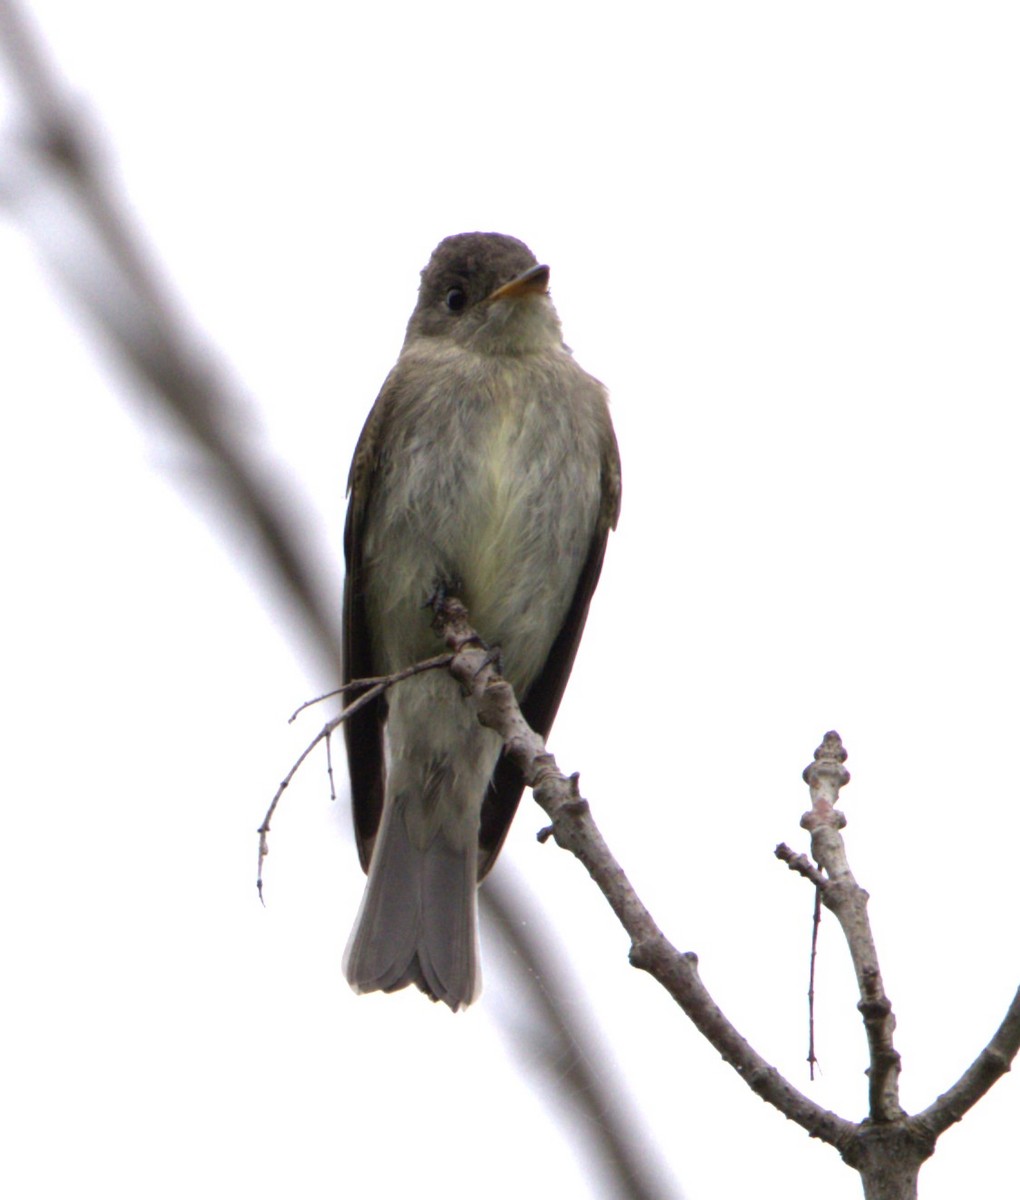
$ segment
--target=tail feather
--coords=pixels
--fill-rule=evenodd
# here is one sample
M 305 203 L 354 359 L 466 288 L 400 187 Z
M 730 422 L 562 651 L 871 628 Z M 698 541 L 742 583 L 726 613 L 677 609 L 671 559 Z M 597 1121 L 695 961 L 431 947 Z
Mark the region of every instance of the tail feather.
M 477 845 L 471 838 L 463 845 L 455 845 L 440 826 L 423 849 L 415 845 L 408 828 L 400 801 L 387 810 L 373 854 L 364 898 L 344 956 L 344 973 L 355 992 L 396 991 L 413 983 L 434 1000 L 442 1001 L 455 1011 L 470 1004 L 480 992 L 476 923 Z

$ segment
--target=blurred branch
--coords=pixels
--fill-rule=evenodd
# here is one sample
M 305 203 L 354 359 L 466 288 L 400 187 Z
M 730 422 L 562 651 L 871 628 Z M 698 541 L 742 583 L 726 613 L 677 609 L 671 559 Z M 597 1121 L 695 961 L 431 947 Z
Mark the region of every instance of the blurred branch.
M 20 13 L 13 0 L 0 0 L 0 43 L 12 79 L 24 102 L 29 128 L 22 136 L 27 154 L 24 178 L 5 178 L 3 192 L 14 211 L 31 204 L 39 188 L 54 190 L 76 209 L 82 241 L 65 246 L 46 229 L 30 229 L 43 259 L 165 414 L 174 418 L 192 444 L 204 453 L 226 510 L 239 530 L 255 534 L 266 568 L 266 578 L 290 597 L 309 638 L 335 664 L 339 658 L 335 605 L 321 582 L 322 571 L 301 551 L 308 533 L 296 507 L 285 498 L 291 489 L 288 479 L 243 435 L 244 402 L 213 363 L 200 339 L 177 310 L 145 244 L 105 170 L 104 157 Z
M 77 115 L 78 105 L 65 88 L 14 0 L 0 0 L 0 49 L 25 109 L 27 128 L 19 140 L 25 156 L 20 177 L 9 169 L 0 178 L 0 197 L 23 221 L 43 258 L 65 289 L 143 387 L 132 397 L 175 419 L 189 443 L 203 453 L 236 530 L 256 538 L 263 567 L 259 580 L 288 597 L 299 625 L 319 659 L 333 665 L 339 661 L 337 629 L 339 605 L 322 581 L 325 574 L 309 550 L 308 521 L 300 505 L 289 500 L 290 482 L 269 455 L 251 443 L 243 424 L 246 407 L 171 298 L 155 260 L 108 175 L 99 141 Z M 594 1071 L 574 1081 L 588 1110 L 601 1113 L 603 1137 L 615 1146 L 626 1145 L 633 1123 L 619 1094 L 611 1097 Z M 571 1037 L 565 1014 L 548 998 L 535 1012 L 547 1041 L 558 1046 L 557 1057 L 576 1055 L 589 1064 L 599 1059 L 599 1049 L 575 1030 Z M 83 242 L 68 247 L 32 219 L 32 206 L 40 191 L 61 201 Z M 520 994 L 532 994 L 528 981 L 541 971 L 552 996 L 570 994 L 546 962 L 539 968 L 522 942 L 516 959 L 508 960 L 516 978 L 506 986 Z M 614 1153 L 605 1158 L 609 1173 L 603 1184 L 608 1195 L 649 1200 L 625 1155 Z M 505 917 L 514 903 L 505 886 L 499 910 Z
M 518 1030 L 512 1042 L 519 1053 L 525 1037 L 532 1042 L 533 1052 L 527 1057 L 539 1067 L 560 1096 L 562 1107 L 574 1106 L 585 1119 L 580 1125 L 591 1143 L 591 1153 L 602 1161 L 607 1177 L 623 1181 L 627 1196 L 664 1200 L 676 1194 L 661 1167 L 653 1147 L 620 1097 L 624 1092 L 619 1083 L 606 1078 L 608 1065 L 603 1054 L 593 1061 L 589 1047 L 600 1044 L 597 1035 L 588 1029 L 577 1001 L 578 987 L 566 984 L 563 970 L 552 952 L 547 934 L 538 937 L 531 931 L 540 927 L 540 915 L 527 915 L 520 888 L 508 885 L 506 864 L 501 865 L 481 886 L 490 929 L 497 930 L 508 954 L 520 959 L 518 977 L 527 987 L 531 1010 L 543 1018 L 536 1026 Z M 569 1057 L 562 1056 L 562 1045 L 572 1048 Z

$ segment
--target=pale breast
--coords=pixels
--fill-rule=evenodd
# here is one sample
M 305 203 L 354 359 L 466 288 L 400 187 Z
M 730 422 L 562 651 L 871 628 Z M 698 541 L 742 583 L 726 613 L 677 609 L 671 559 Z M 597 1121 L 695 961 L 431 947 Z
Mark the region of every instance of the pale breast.
M 502 647 L 506 671 L 518 689 L 527 685 L 539 670 L 568 610 L 595 527 L 601 498 L 601 434 L 606 400 L 601 388 L 564 353 L 513 358 L 458 354 L 458 361 L 428 372 L 429 382 L 415 395 L 403 393 L 387 439 L 388 453 L 373 488 L 372 515 L 364 548 L 370 619 L 378 654 L 390 669 L 436 651 L 423 605 L 438 582 L 458 590 L 483 638 Z

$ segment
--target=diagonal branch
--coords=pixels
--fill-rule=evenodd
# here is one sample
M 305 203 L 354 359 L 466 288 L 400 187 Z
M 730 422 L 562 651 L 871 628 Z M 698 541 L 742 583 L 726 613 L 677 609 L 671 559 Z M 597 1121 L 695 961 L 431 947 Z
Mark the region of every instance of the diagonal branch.
M 607 846 L 578 787 L 578 775 L 564 776 L 538 734 L 525 723 L 510 684 L 498 674 L 489 654 L 480 645 L 463 606 L 452 596 L 437 604 L 437 624 L 454 656 L 450 670 L 474 701 L 481 723 L 497 731 L 504 741 L 504 752 L 512 758 L 553 824 L 545 833 L 578 858 L 604 895 L 631 940 L 630 962 L 657 979 L 714 1047 L 756 1093 L 813 1135 L 843 1150 L 849 1146 L 857 1126 L 814 1103 L 785 1080 L 777 1070 L 765 1061 L 727 1020 L 698 976 L 696 955 L 677 951 L 661 932 Z
M 666 1200 L 678 1194 L 659 1165 L 642 1129 L 621 1099 L 623 1090 L 606 1077 L 606 1063 L 592 1060 L 585 1051 L 585 1043 L 598 1044 L 598 1033 L 586 1028 L 577 990 L 568 986 L 556 961 L 554 948 L 532 931 L 541 927 L 539 920 L 521 912 L 521 899 L 507 890 L 505 868 L 500 863 L 500 869 L 489 876 L 481 887 L 492 922 L 510 953 L 533 965 L 531 970 L 519 972 L 530 1006 L 543 1019 L 528 1024 L 533 1051 L 527 1057 L 545 1068 L 551 1086 L 563 1096 L 565 1106 L 573 1106 L 588 1118 L 580 1125 L 592 1143 L 592 1152 L 605 1164 L 607 1176 L 625 1181 L 626 1194 L 638 1200 Z M 556 1029 L 560 1042 L 571 1047 L 570 1055 L 550 1054 L 549 1027 Z M 528 1033 L 522 1031 L 516 1034 L 515 1050 Z
M 962 1118 L 1010 1068 L 1020 1049 L 1020 989 L 1019 987 L 1002 1022 L 990 1041 L 957 1082 L 912 1120 L 926 1128 L 935 1138 Z
M 36 188 L 58 192 L 70 206 L 92 245 L 89 261 L 80 262 L 80 246 L 54 240 L 46 229 L 31 229 L 40 254 L 77 304 L 155 401 L 157 408 L 174 419 L 192 444 L 205 454 L 223 510 L 247 537 L 253 533 L 271 579 L 291 600 L 314 646 L 329 646 L 329 663 L 339 661 L 334 605 L 322 582 L 323 572 L 305 549 L 307 526 L 290 499 L 292 484 L 245 433 L 247 406 L 172 299 L 155 261 L 104 169 L 104 157 L 13 0 L 0 0 L 0 51 L 6 55 L 10 75 L 25 104 L 30 127 L 24 144 L 37 174 Z

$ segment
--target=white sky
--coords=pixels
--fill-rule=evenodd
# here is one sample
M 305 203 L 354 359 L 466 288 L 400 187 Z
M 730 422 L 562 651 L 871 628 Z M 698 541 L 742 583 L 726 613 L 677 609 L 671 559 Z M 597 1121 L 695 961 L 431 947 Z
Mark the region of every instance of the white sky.
M 516 234 L 552 267 L 553 294 L 578 361 L 610 386 L 624 464 L 624 512 L 551 748 L 581 782 L 608 840 L 670 938 L 699 954 L 704 982 L 755 1047 L 819 1102 L 854 1120 L 865 1113 L 865 1048 L 847 956 L 830 918 L 823 931 L 818 1023 L 822 1079 L 807 1083 L 805 999 L 811 891 L 771 858 L 780 839 L 804 848 L 802 769 L 827 728 L 842 732 L 854 780 L 844 795 L 851 863 L 866 888 L 904 1060 L 903 1103 L 915 1111 L 955 1080 L 997 1026 L 1018 982 L 1017 900 L 1017 518 L 1020 16 L 1010 3 L 355 5 L 40 1 L 32 6 L 64 73 L 113 148 L 115 171 L 196 319 L 251 399 L 252 419 L 307 501 L 339 598 L 343 483 L 359 427 L 399 347 L 422 265 L 442 235 L 477 228 Z M 362 888 L 344 797 L 331 809 L 321 763 L 305 769 L 275 823 L 264 911 L 254 897 L 255 829 L 277 781 L 318 724 L 287 728 L 288 712 L 331 678 L 252 581 L 248 554 L 188 499 L 203 480 L 172 438 L 137 424 L 126 383 L 69 315 L 18 229 L 0 223 L 3 559 L 4 868 L 1 875 L 7 1194 L 32 1199 L 97 1190 L 109 1197 L 414 1195 L 427 1200 L 481 1188 L 489 1198 L 585 1195 L 584 1166 L 520 1074 L 491 1017 L 514 1006 L 485 947 L 487 993 L 458 1019 L 415 994 L 354 998 L 339 963 Z M 855 1173 L 751 1095 L 651 981 L 627 966 L 625 940 L 579 866 L 533 837 L 542 815 L 525 800 L 504 856 L 537 893 L 654 1138 L 688 1197 L 860 1195 Z M 1007 1077 L 942 1143 L 920 1178 L 925 1199 L 1016 1196 L 1017 1081 Z M 5 145 L 19 125 L 9 91 L 0 90 Z

